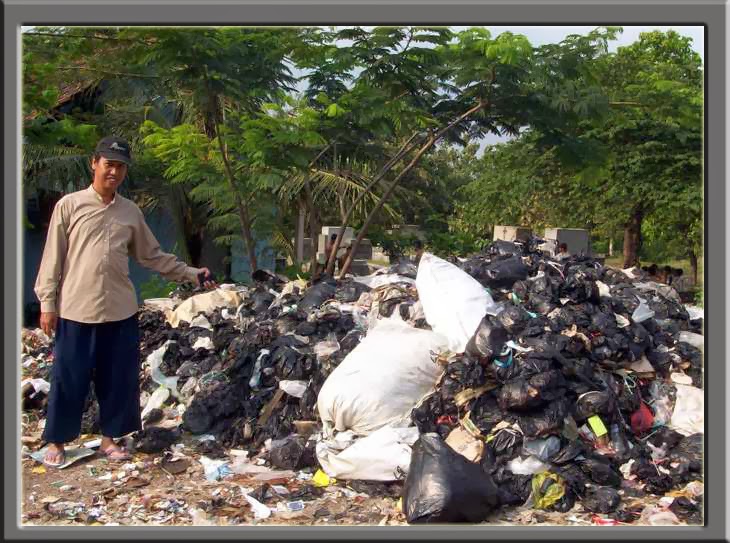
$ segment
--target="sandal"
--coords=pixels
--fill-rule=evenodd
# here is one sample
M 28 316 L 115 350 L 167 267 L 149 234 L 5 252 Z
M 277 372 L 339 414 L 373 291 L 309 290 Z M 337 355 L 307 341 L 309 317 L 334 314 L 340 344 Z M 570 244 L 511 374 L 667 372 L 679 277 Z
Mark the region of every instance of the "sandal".
M 54 454 L 60 460 L 57 462 L 52 462 L 48 460 L 49 455 L 51 451 L 46 451 L 43 460 L 43 464 L 47 466 L 57 468 L 61 466 L 66 463 L 65 451 L 61 450 Z
M 124 448 L 119 446 L 113 445 L 104 450 L 99 449 L 99 452 L 105 456 L 108 461 L 113 462 L 118 462 L 130 460 L 133 457 Z

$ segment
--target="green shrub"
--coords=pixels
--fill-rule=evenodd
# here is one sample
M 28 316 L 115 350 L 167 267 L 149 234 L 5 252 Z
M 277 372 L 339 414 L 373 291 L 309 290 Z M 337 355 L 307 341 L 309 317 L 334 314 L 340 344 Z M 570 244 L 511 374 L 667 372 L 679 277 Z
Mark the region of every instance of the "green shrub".
M 175 290 L 177 286 L 177 282 L 168 282 L 161 278 L 159 275 L 155 274 L 147 281 L 140 286 L 140 295 L 142 300 L 153 298 L 161 298 L 168 297 L 171 292 Z

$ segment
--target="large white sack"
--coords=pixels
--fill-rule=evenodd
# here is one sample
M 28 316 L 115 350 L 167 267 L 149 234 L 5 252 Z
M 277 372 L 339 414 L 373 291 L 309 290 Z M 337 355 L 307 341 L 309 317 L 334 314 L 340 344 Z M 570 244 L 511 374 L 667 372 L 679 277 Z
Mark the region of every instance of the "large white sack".
M 414 328 L 396 320 L 385 319 L 372 330 L 329 376 L 319 392 L 317 404 L 325 437 L 331 437 L 335 431 L 341 432 L 352 430 L 355 434 L 365 436 L 386 425 L 404 427 L 410 425 L 410 411 L 425 396 L 434 390 L 435 385 L 443 370 L 435 361 L 432 354 L 446 349 L 447 339 L 435 332 Z
M 475 332 L 479 324 L 489 309 L 494 309 L 495 303 L 485 288 L 475 279 L 454 265 L 429 253 L 424 253 L 420 261 L 416 279 L 416 286 L 426 320 L 433 330 L 448 338 L 450 351 L 459 353 L 464 351 L 467 344 Z
M 686 436 L 696 433 L 704 433 L 704 391 L 696 387 L 687 385 L 676 384 L 676 400 L 673 413 L 670 422 L 670 427 L 676 431 Z
M 336 479 L 388 481 L 400 479 L 408 470 L 412 452 L 411 448 L 420 435 L 416 427 L 404 428 L 395 428 L 386 426 L 365 437 L 358 438 L 351 432 L 344 432 L 331 439 L 318 442 L 316 446 L 317 457 L 320 465 L 327 475 Z

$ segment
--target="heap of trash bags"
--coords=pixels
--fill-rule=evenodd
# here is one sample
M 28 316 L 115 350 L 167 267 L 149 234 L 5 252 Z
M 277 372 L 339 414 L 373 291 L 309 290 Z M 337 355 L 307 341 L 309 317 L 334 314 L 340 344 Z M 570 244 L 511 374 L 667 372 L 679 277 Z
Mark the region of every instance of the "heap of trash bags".
M 642 513 L 625 505 L 625 496 L 664 495 L 702 477 L 704 417 L 702 312 L 682 305 L 674 289 L 645 279 L 640 269 L 615 270 L 584 256 L 558 262 L 539 251 L 532 240 L 526 244 L 495 241 L 481 254 L 448 262 L 426 252 L 417 266 L 406 261 L 366 276 L 337 281 L 326 275 L 313 284 L 258 270 L 252 286 L 222 285 L 212 292 L 179 292 L 167 299 L 148 300 L 140 314 L 144 429 L 134 436 L 138 451 L 161 451 L 179 440 L 182 432 L 215 437 L 200 442 L 200 452 L 214 458 L 227 448 L 267 449 L 270 465 L 283 469 L 319 468 L 337 480 L 403 481 L 403 510 L 408 522 L 482 522 L 502 506 L 525 505 L 539 510 L 568 512 L 578 503 L 586 510 L 631 523 Z M 681 515 L 697 514 L 703 504 L 683 498 Z

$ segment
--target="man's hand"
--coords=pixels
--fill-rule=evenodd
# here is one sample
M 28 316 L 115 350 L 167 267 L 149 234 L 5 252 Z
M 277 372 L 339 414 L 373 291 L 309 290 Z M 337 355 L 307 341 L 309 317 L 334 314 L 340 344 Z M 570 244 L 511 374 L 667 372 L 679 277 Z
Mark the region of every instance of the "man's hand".
M 217 286 L 209 269 L 204 267 L 205 268 L 200 268 L 201 272 L 197 275 L 198 286 L 207 289 L 211 289 Z M 201 278 L 205 278 L 202 280 L 201 282 Z
M 56 312 L 42 312 L 40 316 L 40 326 L 44 333 L 50 338 L 56 329 L 58 316 Z

